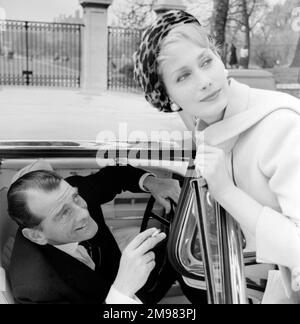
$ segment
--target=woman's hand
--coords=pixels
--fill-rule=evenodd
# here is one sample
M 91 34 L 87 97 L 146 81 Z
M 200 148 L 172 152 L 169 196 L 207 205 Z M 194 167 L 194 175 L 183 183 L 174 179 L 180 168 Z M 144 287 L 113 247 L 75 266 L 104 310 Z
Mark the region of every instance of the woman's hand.
M 215 199 L 217 199 L 231 187 L 234 186 L 233 182 L 226 166 L 225 154 L 223 150 L 201 143 L 203 144 L 198 145 L 197 153 L 195 161 L 195 165 L 198 176 L 203 176 L 207 182 L 209 190 Z

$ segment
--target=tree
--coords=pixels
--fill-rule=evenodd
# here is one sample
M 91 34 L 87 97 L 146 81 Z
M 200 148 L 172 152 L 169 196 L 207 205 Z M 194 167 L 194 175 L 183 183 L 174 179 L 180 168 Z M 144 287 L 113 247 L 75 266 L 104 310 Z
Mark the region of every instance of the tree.
M 217 0 L 214 0 L 214 11 L 213 9 L 214 15 L 213 13 L 212 28 L 213 32 L 218 44 L 223 45 L 225 42 L 226 36 L 225 36 L 227 20 L 229 8 L 229 0 L 225 0 L 221 1 Z
M 292 26 L 296 32 L 297 31 L 300 32 L 300 1 L 298 1 L 294 4 L 296 5 L 293 11 L 293 17 Z M 291 67 L 300 67 L 300 37 L 299 35 L 297 47 L 295 53 L 295 54 Z
M 295 54 L 293 61 L 291 65 L 291 67 L 300 67 L 300 37 L 299 37 L 297 46 Z
M 300 0 L 290 0 L 271 6 L 264 17 L 251 32 L 251 43 L 254 61 L 257 64 L 261 67 L 265 67 L 272 68 L 276 65 L 289 66 L 295 57 L 296 58 L 300 56 L 299 52 L 295 56 L 295 46 L 297 43 L 299 33 L 294 32 L 292 28 L 293 23 L 291 14 L 294 8 L 297 7 L 297 2 L 300 6 Z
M 225 64 L 226 60 L 227 48 L 226 49 L 227 38 L 230 38 L 230 35 L 236 35 L 242 32 L 244 39 L 243 43 L 248 49 L 248 53 L 250 53 L 250 36 L 252 31 L 265 15 L 268 7 L 266 0 L 186 0 L 185 2 L 192 4 L 195 7 L 205 3 L 213 3 L 213 7 L 212 14 L 210 19 L 211 23 L 211 31 L 216 39 L 218 45 L 223 49 L 222 54 L 222 58 Z M 249 61 L 249 55 L 245 62 L 245 67 L 248 67 Z M 196 13 L 197 10 L 193 9 Z
M 262 22 L 269 10 L 269 4 L 264 0 L 230 0 L 230 6 L 228 14 L 228 29 L 233 31 L 233 35 L 237 35 L 239 31 L 243 33 L 244 39 L 243 43 L 248 50 L 249 54 L 244 63 L 247 69 L 249 65 L 250 56 L 251 42 L 251 34 L 252 32 L 260 22 Z
M 229 0 L 185 0 L 184 2 L 187 7 L 187 11 L 196 16 L 201 23 L 201 24 L 210 29 L 209 31 L 213 34 L 215 38 L 218 45 L 222 48 L 225 43 L 226 35 L 226 29 L 227 19 L 229 8 Z M 223 51 L 222 57 L 224 62 L 225 62 L 226 51 Z
M 126 28 L 141 29 L 146 27 L 153 22 L 156 17 L 156 13 L 153 9 L 157 1 L 158 0 L 114 0 L 111 9 L 112 14 L 114 15 L 117 21 L 118 26 Z
M 209 29 L 210 32 L 211 26 L 210 27 L 213 10 L 214 2 L 213 0 L 183 0 L 183 3 L 186 7 L 186 11 L 190 13 L 196 17 L 199 21 L 201 25 Z
M 225 43 L 226 37 L 226 28 L 228 15 L 229 7 L 229 0 L 224 0 L 220 1 L 218 0 L 214 0 L 214 12 L 212 22 L 212 29 L 218 45 L 222 46 L 223 47 Z M 222 55 L 222 59 L 225 64 L 226 64 L 226 50 L 224 51 L 223 49 Z

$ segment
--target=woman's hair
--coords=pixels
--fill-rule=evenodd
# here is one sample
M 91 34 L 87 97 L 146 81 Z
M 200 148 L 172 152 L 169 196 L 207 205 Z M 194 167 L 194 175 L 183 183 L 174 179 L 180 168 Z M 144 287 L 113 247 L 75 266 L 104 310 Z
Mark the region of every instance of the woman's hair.
M 45 192 L 49 192 L 54 190 L 58 188 L 61 182 L 62 178 L 53 171 L 40 170 L 42 171 L 34 171 L 27 173 L 13 183 L 9 189 L 7 194 L 8 204 L 8 212 L 11 218 L 17 222 L 22 228 L 31 228 L 38 227 L 43 219 L 32 213 L 28 206 L 28 197 L 27 192 L 30 190 L 40 190 Z
M 198 24 L 193 23 L 187 24 L 179 26 L 172 30 L 170 32 L 166 38 L 162 42 L 160 46 L 160 50 L 157 58 L 158 66 L 158 72 L 163 81 L 162 74 L 162 66 L 165 61 L 168 60 L 168 51 L 169 45 L 182 41 L 189 41 L 195 45 L 204 48 L 208 48 L 212 50 L 217 56 L 220 56 L 220 49 L 217 45 L 214 39 L 209 35 L 207 33 L 203 27 Z

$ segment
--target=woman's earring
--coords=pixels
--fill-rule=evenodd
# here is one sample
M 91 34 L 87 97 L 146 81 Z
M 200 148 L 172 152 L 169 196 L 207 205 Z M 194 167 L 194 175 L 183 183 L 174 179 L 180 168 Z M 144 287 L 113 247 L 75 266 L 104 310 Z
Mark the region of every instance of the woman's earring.
M 226 69 L 224 69 L 225 76 L 228 80 L 229 75 L 229 71 Z
M 175 103 L 173 102 L 172 101 L 170 106 L 172 111 L 174 112 L 178 112 L 180 109 L 180 107 Z

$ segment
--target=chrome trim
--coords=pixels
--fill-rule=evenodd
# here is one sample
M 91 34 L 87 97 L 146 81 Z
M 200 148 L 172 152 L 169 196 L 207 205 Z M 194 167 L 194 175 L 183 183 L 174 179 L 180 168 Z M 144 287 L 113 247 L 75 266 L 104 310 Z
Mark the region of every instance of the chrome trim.
M 207 202 L 210 207 L 213 207 L 211 200 L 210 196 L 211 198 L 211 196 L 209 192 L 207 192 L 206 198 Z
M 236 221 L 226 212 L 226 229 L 227 237 L 228 253 L 229 271 L 231 287 L 231 296 L 233 304 L 248 304 L 245 273 L 243 252 L 242 245 L 242 237 L 240 227 Z
M 143 159 L 163 161 L 173 161 L 188 162 L 192 154 L 192 150 L 185 150 L 180 147 L 178 143 L 174 142 L 103 142 L 81 141 L 29 141 L 24 140 L 20 141 L 0 141 L 0 158 L 17 158 L 21 156 L 24 158 L 51 157 L 94 157 L 108 159 L 113 159 L 117 161 L 124 159 L 131 159 L 143 160 Z
M 204 275 L 204 271 L 203 262 L 198 260 L 193 257 L 192 253 L 187 254 L 186 252 L 191 250 L 192 238 L 187 241 L 184 235 L 180 235 L 179 239 L 176 244 L 176 251 L 178 252 L 177 256 L 182 266 L 188 271 L 196 275 Z M 194 196 L 193 191 L 189 191 L 189 195 L 186 199 L 186 203 L 185 208 L 182 215 L 186 215 L 193 207 L 192 205 L 194 202 Z M 187 226 L 191 226 L 193 229 L 189 232 L 194 233 L 196 226 L 196 217 L 194 224 L 190 224 L 191 220 L 190 215 L 184 218 L 184 222 L 182 226 L 182 230 L 181 233 L 187 233 Z
M 193 178 L 190 182 L 190 184 L 192 191 L 194 188 L 193 186 L 195 182 L 196 183 L 201 187 L 203 187 L 207 184 L 205 179 L 202 177 L 194 179 Z
M 200 180 L 202 179 L 192 180 L 192 184 L 194 191 L 195 203 L 197 215 L 196 219 L 200 233 L 201 248 L 202 260 L 204 266 L 204 270 L 206 279 L 207 292 L 208 298 L 208 302 L 211 304 L 218 304 L 217 292 L 214 277 L 213 265 L 211 251 L 209 247 L 209 234 L 207 230 L 207 218 L 206 209 L 202 202 L 203 202 L 205 198 L 204 195 L 203 190 L 200 190 L 201 186 L 201 182 L 203 185 L 203 181 Z
M 206 279 L 208 298 L 210 304 L 247 304 L 247 297 L 246 282 L 244 268 L 244 258 L 242 244 L 242 236 L 240 228 L 236 221 L 215 201 L 209 192 L 204 179 L 200 178 L 191 181 L 191 185 L 194 193 L 195 207 L 195 211 L 197 214 L 196 220 L 200 233 L 202 262 Z M 214 234 L 216 235 L 217 244 L 213 245 L 210 236 Z M 187 226 L 188 218 L 185 222 L 185 227 Z
M 220 255 L 219 261 L 220 267 L 221 268 L 219 272 L 221 273 L 220 284 L 222 288 L 219 289 L 219 303 L 222 304 L 227 304 L 229 299 L 228 296 L 228 292 L 226 288 L 226 285 L 228 281 L 226 277 L 224 259 L 224 245 L 222 233 L 222 216 L 220 212 L 220 208 L 219 204 L 215 201 L 214 202 L 214 206 L 216 221 L 218 248 Z M 206 195 L 210 195 L 209 191 Z M 210 199 L 211 205 L 212 203 Z

